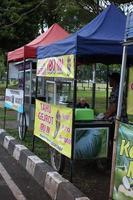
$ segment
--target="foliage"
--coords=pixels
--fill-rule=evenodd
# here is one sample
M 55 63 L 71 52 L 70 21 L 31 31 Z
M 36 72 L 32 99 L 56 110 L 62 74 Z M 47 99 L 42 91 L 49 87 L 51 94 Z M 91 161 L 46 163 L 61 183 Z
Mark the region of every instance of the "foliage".
M 22 0 L 0 0 L 0 48 L 7 52 L 23 45 L 31 41 L 38 35 L 39 31 L 43 32 L 45 27 L 48 27 L 57 22 L 63 26 L 67 31 L 74 32 L 89 22 L 105 7 L 112 2 L 119 6 L 120 4 L 122 9 L 126 12 L 129 7 L 131 8 L 132 3 L 128 0 L 112 0 L 108 1 L 102 0 L 63 0 L 65 1 L 59 0 L 28 0 L 30 1 Z M 124 7 L 124 3 L 129 3 Z
M 10 1 L 6 0 L 0 0 L 0 46 L 3 50 L 8 51 L 18 47 L 30 41 L 36 36 L 38 35 L 39 14 L 37 11 L 36 16 L 34 12 L 29 12 L 29 10 L 32 10 L 39 2 L 35 0 L 24 1 L 20 0 L 19 1 L 13 0 Z
M 97 64 L 96 65 L 96 82 L 102 83 L 100 82 L 106 82 L 107 80 L 108 73 L 112 73 L 113 71 L 116 72 L 120 72 L 120 65 L 117 64 L 113 65 L 109 65 L 109 66 L 99 63 Z M 78 66 L 78 68 L 77 79 L 82 82 L 84 80 L 92 80 L 93 78 L 93 65 L 82 65 Z
M 5 74 L 5 56 L 3 52 L 1 50 L 0 52 L 0 80 L 2 80 L 2 79 Z

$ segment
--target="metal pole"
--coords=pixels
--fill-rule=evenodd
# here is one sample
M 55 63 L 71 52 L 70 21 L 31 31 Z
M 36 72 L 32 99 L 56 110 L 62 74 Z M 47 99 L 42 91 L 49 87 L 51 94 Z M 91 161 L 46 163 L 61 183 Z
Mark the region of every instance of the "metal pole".
M 24 57 L 23 68 L 24 73 L 23 80 L 23 109 L 22 122 L 22 135 L 24 130 L 23 124 L 24 126 L 24 120 L 26 116 L 25 109 L 25 64 L 26 62 Z
M 38 76 L 36 76 L 36 81 L 35 94 L 35 99 L 37 99 L 38 95 L 37 97 L 38 85 Z
M 5 101 L 6 93 L 6 89 L 8 86 L 9 79 L 8 81 L 9 77 L 9 66 L 7 56 L 6 54 L 7 63 L 6 66 L 7 70 L 6 81 L 6 85 L 4 97 L 4 103 Z M 4 107 L 4 118 L 3 129 L 5 129 L 6 125 L 6 112 L 7 110 L 5 106 Z
M 35 94 L 35 111 L 36 109 L 36 101 L 37 97 L 38 85 L 38 76 L 36 76 L 36 81 Z M 35 146 L 35 136 L 33 131 L 32 144 L 32 152 L 34 152 Z M 35 118 L 35 113 L 34 115 L 34 120 Z
M 72 127 L 72 146 L 71 153 L 70 168 L 70 180 L 72 183 L 73 168 L 73 160 L 74 148 L 74 144 L 75 130 L 75 111 L 77 99 L 77 69 L 76 60 L 76 56 L 75 58 L 75 64 L 74 77 L 74 81 L 73 96 L 73 112 Z
M 93 81 L 92 94 L 92 108 L 95 109 L 95 102 L 96 88 L 96 64 L 93 64 Z
M 108 92 L 109 88 L 108 79 L 109 69 L 109 65 L 107 65 L 107 78 L 106 82 L 107 80 L 106 89 L 106 111 L 108 108 L 108 103 L 109 91 Z
M 116 120 L 115 124 L 115 128 L 113 144 L 113 155 L 112 164 L 111 175 L 110 188 L 109 199 L 112 200 L 113 190 L 114 184 L 115 172 L 116 156 L 117 151 L 116 149 L 117 145 L 118 133 L 120 122 L 121 113 L 122 105 L 123 96 L 124 86 L 125 73 L 126 69 L 127 53 L 127 46 L 124 46 L 123 48 L 122 65 L 121 69 L 120 84 L 119 91 L 118 104 Z
M 117 119 L 120 119 L 122 107 L 123 96 L 124 86 L 125 75 L 126 69 L 127 55 L 127 46 L 124 46 L 123 49 L 123 55 L 122 62 L 121 73 L 120 80 L 119 95 L 118 102 L 117 115 Z

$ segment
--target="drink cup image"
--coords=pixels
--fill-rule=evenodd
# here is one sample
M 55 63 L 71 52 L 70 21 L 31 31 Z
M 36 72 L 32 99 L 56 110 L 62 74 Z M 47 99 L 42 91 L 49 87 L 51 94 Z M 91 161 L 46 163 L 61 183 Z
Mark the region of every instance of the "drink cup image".
M 56 124 L 55 131 L 53 137 L 54 140 L 57 136 L 60 128 L 61 122 L 61 116 L 59 110 L 57 110 L 56 117 Z

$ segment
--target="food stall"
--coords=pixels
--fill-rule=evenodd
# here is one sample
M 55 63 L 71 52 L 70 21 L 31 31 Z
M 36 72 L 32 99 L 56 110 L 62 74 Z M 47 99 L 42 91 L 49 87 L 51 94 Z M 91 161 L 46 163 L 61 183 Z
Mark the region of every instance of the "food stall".
M 34 116 L 35 98 L 37 94 L 39 99 L 45 100 L 44 89 L 45 91 L 45 85 L 44 80 L 40 77 L 37 81 L 36 78 L 36 51 L 37 47 L 50 44 L 54 42 L 62 39 L 68 36 L 69 34 L 62 27 L 57 24 L 53 24 L 48 30 L 41 35 L 39 36 L 31 42 L 22 47 L 8 53 L 8 65 L 7 80 L 5 96 L 5 110 L 8 108 L 8 109 L 12 109 L 18 112 L 18 118 L 17 116 L 18 125 L 19 137 L 22 141 L 25 137 L 27 127 L 33 129 L 34 121 Z M 9 79 L 14 79 L 18 81 L 18 84 L 13 88 L 9 88 Z M 6 120 L 6 116 L 5 118 L 4 124 L 4 128 L 5 128 Z M 37 86 L 38 88 L 38 93 L 36 94 L 36 88 Z M 6 111 L 5 113 L 5 117 L 6 115 Z
M 133 97 L 133 66 L 132 61 L 131 52 L 133 48 L 133 12 L 132 12 L 128 14 L 127 19 L 125 30 L 125 35 L 123 43 L 123 49 L 122 62 L 121 71 L 120 84 L 119 93 L 118 104 L 114 135 L 113 150 L 112 170 L 111 174 L 110 189 L 109 199 L 119 200 L 120 199 L 132 200 L 133 198 L 133 105 L 132 101 Z M 127 105 L 128 122 L 123 123 L 122 118 L 122 112 L 124 104 Z M 124 90 L 126 89 L 127 91 L 127 95 L 126 102 L 122 102 L 125 95 Z
M 76 107 L 77 99 L 77 70 L 81 63 L 83 64 L 90 63 L 104 63 L 108 64 L 121 63 L 122 47 L 121 43 L 123 40 L 126 20 L 126 16 L 117 8 L 113 5 L 110 5 L 91 22 L 67 38 L 59 42 L 43 47 L 38 48 L 37 59 L 38 57 L 37 70 L 37 77 L 52 78 L 56 83 L 57 78 L 71 79 L 72 85 L 72 103 L 68 107 L 59 105 L 55 99 L 54 104 L 46 102 L 40 102 L 36 100 L 36 105 L 35 123 L 34 136 L 38 137 L 46 142 L 52 147 L 54 152 L 52 157 L 53 167 L 59 171 L 62 166 L 61 161 L 63 156 L 70 158 L 72 164 L 74 159 L 94 159 L 111 158 L 110 150 L 112 146 L 111 133 L 113 134 L 112 128 L 112 122 L 103 120 L 95 120 L 94 113 L 90 115 L 93 111 L 91 108 L 87 110 L 83 109 L 78 110 Z M 56 126 L 56 115 L 57 111 L 60 111 L 60 120 L 62 120 L 60 124 L 60 130 L 57 137 L 52 137 L 54 134 Z M 47 133 L 46 129 L 41 130 L 41 126 L 49 127 L 46 120 L 47 117 L 53 120 L 51 127 Z M 60 159 L 56 159 L 56 155 L 59 151 Z M 79 111 L 80 119 L 77 117 Z M 48 110 L 42 108 L 50 108 Z M 42 118 L 38 117 L 42 114 Z M 86 145 L 86 149 L 82 148 Z M 88 112 L 87 116 L 85 112 Z

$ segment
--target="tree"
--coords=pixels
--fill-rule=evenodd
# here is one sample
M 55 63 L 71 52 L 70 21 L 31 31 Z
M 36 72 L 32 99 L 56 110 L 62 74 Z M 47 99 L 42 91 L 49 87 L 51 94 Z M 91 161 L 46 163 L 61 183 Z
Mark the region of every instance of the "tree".
M 93 13 L 93 15 L 96 14 L 101 11 L 108 5 L 110 5 L 110 3 L 112 3 L 118 6 L 119 8 L 120 6 L 123 11 L 128 11 L 126 10 L 130 7 L 132 10 L 131 5 L 133 5 L 133 2 L 129 1 L 131 0 L 108 0 L 110 1 L 104 0 L 75 0 L 80 7 L 82 7 L 82 9 L 87 10 L 89 10 L 87 11 L 91 13 L 89 14 Z
M 63 0 L 28 0 L 30 1 L 22 0 L 0 0 L 0 47 L 5 51 L 9 51 L 21 46 L 29 42 L 35 38 L 39 34 L 39 30 L 44 31 L 44 26 L 50 26 L 56 22 L 60 24 L 67 30 L 70 32 L 74 32 L 78 29 L 82 27 L 87 23 L 91 21 L 97 14 L 100 11 L 108 4 L 111 2 L 113 2 L 121 7 L 126 10 L 130 7 L 130 9 L 132 4 L 127 0 L 112 0 L 108 1 L 102 0 Z M 123 6 L 124 3 L 128 3 L 127 6 Z
M 5 55 L 0 49 L 0 80 L 2 80 L 2 79 L 5 74 Z
M 28 2 L 23 0 L 9 0 L 11 1 L 5 0 L 0 0 L 0 48 L 1 48 L 6 51 L 12 50 L 15 48 L 19 47 L 24 44 L 30 41 L 38 35 L 38 29 L 39 29 L 38 25 L 40 21 L 39 13 L 37 11 L 36 15 L 33 11 L 34 11 L 36 7 L 36 12 L 39 7 L 39 1 L 33 0 L 29 0 Z

